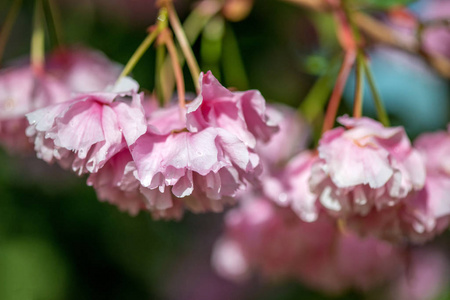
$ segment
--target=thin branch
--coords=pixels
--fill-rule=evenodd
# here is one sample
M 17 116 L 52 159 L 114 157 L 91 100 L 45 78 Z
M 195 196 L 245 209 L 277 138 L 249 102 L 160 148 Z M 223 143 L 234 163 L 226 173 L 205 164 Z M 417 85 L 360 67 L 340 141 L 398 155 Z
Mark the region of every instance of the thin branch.
M 170 23 L 172 27 L 176 37 L 180 45 L 180 47 L 186 59 L 191 75 L 193 81 L 197 91 L 198 93 L 200 88 L 198 78 L 200 74 L 200 69 L 192 50 L 183 28 L 177 14 L 175 9 L 171 1 L 167 1 L 166 6 L 168 10 Z
M 165 28 L 161 33 L 160 38 L 160 42 L 166 45 L 169 54 L 172 61 L 173 70 L 175 75 L 176 80 L 179 105 L 183 112 L 185 108 L 185 88 L 182 69 L 178 59 L 178 55 L 170 32 Z
M 342 93 L 348 78 L 350 72 L 355 60 L 356 56 L 356 51 L 349 50 L 346 53 L 337 78 L 328 106 L 325 117 L 322 132 L 325 132 L 333 128 L 334 123 L 339 106 L 341 99 Z
M 363 59 L 362 61 L 364 69 L 365 74 L 369 84 L 369 87 L 371 91 L 374 101 L 379 121 L 386 127 L 389 127 L 390 125 L 389 119 L 384 107 L 383 102 L 376 86 L 374 78 L 369 64 L 366 59 Z

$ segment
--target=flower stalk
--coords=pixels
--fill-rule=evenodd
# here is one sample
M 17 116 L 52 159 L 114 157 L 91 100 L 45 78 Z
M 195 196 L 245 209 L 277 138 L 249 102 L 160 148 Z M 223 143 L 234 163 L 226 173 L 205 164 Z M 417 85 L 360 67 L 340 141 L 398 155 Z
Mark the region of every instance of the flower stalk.
M 6 45 L 6 43 L 9 38 L 12 28 L 17 17 L 19 11 L 22 4 L 22 0 L 15 0 L 11 6 L 11 7 L 7 15 L 4 23 L 0 31 L 0 62 L 1 62 Z
M 323 125 L 322 132 L 323 133 L 333 128 L 339 106 L 340 104 L 342 93 L 355 60 L 356 56 L 356 51 L 348 50 L 345 55 L 343 62 L 339 71 L 338 75 L 327 109 Z
M 57 46 L 62 46 L 64 43 L 63 33 L 62 26 L 60 11 L 58 9 L 57 5 L 54 0 L 47 0 L 48 10 L 51 18 L 53 31 L 55 40 Z
M 185 86 L 180 61 L 179 63 L 177 52 L 171 34 L 168 29 L 164 29 L 160 35 L 160 43 L 166 45 L 169 54 L 172 62 L 172 65 L 176 80 L 177 89 L 179 105 L 183 112 L 185 108 Z
M 362 115 L 363 98 L 364 90 L 364 75 L 363 58 L 361 52 L 359 51 L 357 55 L 356 62 L 355 80 L 356 80 L 354 99 L 353 116 L 356 118 L 360 118 Z
M 165 8 L 161 8 L 158 17 L 157 24 L 151 27 L 150 28 L 150 32 L 148 35 L 134 53 L 125 66 L 117 81 L 118 82 L 122 78 L 128 75 L 134 68 L 137 63 L 143 55 L 148 49 L 158 36 L 167 26 L 167 11 Z
M 44 72 L 45 54 L 45 40 L 44 25 L 43 6 L 42 0 L 36 0 L 34 14 L 34 18 L 32 35 L 31 42 L 31 64 L 32 68 L 36 75 L 40 75 Z
M 374 78 L 371 70 L 369 64 L 366 59 L 363 59 L 362 61 L 364 72 L 368 82 L 374 101 L 379 121 L 386 127 L 389 127 L 390 125 L 389 119 L 383 104 L 383 102 L 376 86 Z
M 194 84 L 196 89 L 198 93 L 200 88 L 198 81 L 198 77 L 200 74 L 200 69 L 189 43 L 178 16 L 175 10 L 171 1 L 166 1 L 165 6 L 168 10 L 169 20 L 184 56 L 185 56 Z

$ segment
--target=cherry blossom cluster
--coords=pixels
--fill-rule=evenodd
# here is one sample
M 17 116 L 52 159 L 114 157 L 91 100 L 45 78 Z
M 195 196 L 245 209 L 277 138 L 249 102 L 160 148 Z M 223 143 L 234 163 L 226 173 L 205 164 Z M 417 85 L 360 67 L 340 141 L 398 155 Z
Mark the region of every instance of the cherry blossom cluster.
M 244 189 L 249 182 L 256 182 L 262 169 L 259 156 L 255 151 L 256 143 L 268 141 L 273 133 L 278 130 L 277 124 L 272 124 L 265 112 L 265 100 L 258 91 L 232 92 L 225 88 L 209 73 L 199 75 L 201 90 L 196 98 L 182 107 L 176 103 L 161 107 L 142 93 L 138 92 L 140 86 L 132 79 L 126 76 L 117 83 L 93 92 L 55 95 L 55 97 L 46 97 L 46 102 L 36 105 L 41 108 L 26 114 L 29 124 L 25 134 L 32 140 L 38 157 L 49 163 L 55 162 L 79 175 L 89 174 L 88 183 L 95 188 L 100 199 L 114 204 L 134 215 L 141 210 L 149 210 L 155 218 L 180 218 L 186 208 L 194 212 L 221 211 L 225 204 L 234 203 L 236 192 Z M 32 95 L 23 101 L 35 103 Z M 36 83 L 40 89 L 44 84 Z
M 411 246 L 428 242 L 450 227 L 450 125 L 444 131 L 422 134 L 412 143 L 402 126 L 392 127 L 376 91 L 372 91 L 380 122 L 362 115 L 364 77 L 372 82 L 365 49 L 344 1 L 326 1 L 335 15 L 339 43 L 346 53 L 323 120 L 323 130 L 316 145 L 311 145 L 311 130 L 298 111 L 286 106 L 267 103 L 258 90 L 233 91 L 223 86 L 210 72 L 201 72 L 171 1 L 161 1 L 157 22 L 148 29 L 149 35 L 123 68 L 96 51 L 83 48 L 62 48 L 44 57 L 45 42 L 38 40 L 43 22 L 35 22 L 30 64 L 22 62 L 0 71 L 0 143 L 10 152 L 28 153 L 34 151 L 39 159 L 59 166 L 87 179 L 87 185 L 92 186 L 99 200 L 107 202 L 134 216 L 143 210 L 155 219 L 180 220 L 186 211 L 195 213 L 222 212 L 228 206 L 235 206 L 224 214 L 224 233 L 216 240 L 211 263 L 219 275 L 235 281 L 246 280 L 256 272 L 269 279 L 293 278 L 310 287 L 334 294 L 349 290 L 368 291 L 388 286 L 387 298 L 399 299 L 426 298 L 421 292 L 432 290 L 434 284 L 446 276 L 447 260 L 439 255 L 413 250 Z M 152 95 L 143 92 L 138 82 L 127 75 L 154 41 L 168 56 L 178 94 L 171 102 L 153 96 L 163 89 L 174 90 L 170 83 L 158 82 Z M 336 118 L 343 90 L 353 66 L 356 79 L 353 116 L 344 115 Z M 444 56 L 449 54 L 440 41 L 449 38 L 447 32 L 433 31 L 424 40 L 423 53 L 435 49 Z M 187 101 L 180 52 L 187 64 L 197 90 L 196 94 Z M 226 1 L 222 4 L 224 17 L 228 16 Z M 417 291 L 410 290 L 410 281 L 418 285 Z M 216 8 L 211 18 L 221 9 Z M 432 265 L 432 272 L 425 272 Z
M 428 284 L 442 285 L 448 263 L 440 253 L 421 251 L 411 253 L 401 241 L 422 243 L 447 228 L 449 219 L 449 173 L 446 167 L 450 146 L 450 132 L 425 134 L 417 139 L 413 148 L 401 127 L 387 128 L 368 118 L 353 119 L 346 116 L 338 119 L 346 127 L 339 127 L 325 133 L 316 151 L 304 150 L 310 133 L 296 112 L 288 108 L 277 109 L 280 130 L 268 144 L 259 144 L 257 148 L 265 167 L 261 179 L 263 188 L 252 188 L 238 195 L 239 206 L 229 211 L 225 217 L 225 233 L 217 240 L 212 258 L 213 265 L 219 274 L 234 281 L 244 281 L 255 271 L 271 279 L 294 278 L 311 287 L 333 294 L 352 289 L 368 291 L 389 285 L 389 299 L 407 299 L 414 297 L 425 299 L 421 294 L 429 290 Z M 410 289 L 411 279 L 428 270 L 431 280 L 417 279 L 417 290 Z M 294 131 L 297 136 L 294 143 L 291 135 Z M 430 261 L 430 266 L 424 266 L 424 261 Z
M 290 108 L 278 106 L 266 106 L 264 99 L 258 91 L 232 92 L 221 85 L 210 72 L 200 75 L 198 95 L 184 106 L 172 103 L 161 106 L 151 97 L 139 92 L 139 84 L 127 76 L 115 84 L 119 68 L 98 53 L 84 49 L 66 50 L 49 55 L 45 73 L 37 74 L 25 65 L 8 69 L 0 75 L 0 97 L 3 108 L 0 117 L 2 141 L 13 149 L 30 147 L 31 140 L 38 157 L 49 163 L 55 162 L 79 175 L 88 174 L 88 184 L 94 187 L 100 199 L 114 204 L 134 215 L 141 210 L 148 210 L 156 218 L 179 219 L 185 209 L 195 212 L 222 211 L 224 206 L 241 200 L 245 190 L 264 195 L 278 206 L 291 209 L 303 222 L 315 222 L 324 215 L 361 236 L 373 236 L 389 241 L 422 243 L 447 229 L 450 219 L 450 168 L 450 132 L 427 133 L 419 137 L 413 147 L 402 127 L 385 127 L 372 119 L 344 117 L 337 118 L 341 125 L 324 133 L 316 150 L 307 150 L 308 128 Z
M 102 53 L 84 48 L 67 48 L 54 51 L 47 58 L 44 73 L 35 73 L 29 64 L 20 63 L 4 69 L 0 73 L 0 143 L 12 152 L 25 152 L 33 149 L 24 133 L 28 125 L 25 114 L 46 106 L 65 101 L 74 93 L 90 92 L 104 89 L 118 77 L 121 69 L 119 65 L 111 62 Z

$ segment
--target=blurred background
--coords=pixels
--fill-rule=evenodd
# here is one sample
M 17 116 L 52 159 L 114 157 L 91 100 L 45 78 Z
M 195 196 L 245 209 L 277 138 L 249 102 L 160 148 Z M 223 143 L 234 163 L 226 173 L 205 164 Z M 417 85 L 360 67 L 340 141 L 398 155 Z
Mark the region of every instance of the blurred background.
M 223 229 L 223 214 L 194 215 L 188 212 L 180 222 L 153 221 L 145 212 L 133 217 L 97 200 L 94 190 L 86 185 L 86 180 L 29 156 L 10 153 L 2 149 L 0 155 L 0 299 L 172 299 L 176 300 L 233 299 L 381 299 L 377 290 L 368 294 L 352 291 L 338 295 L 328 295 L 309 289 L 294 281 L 267 282 L 255 275 L 250 281 L 240 284 L 230 282 L 217 276 L 210 265 L 212 247 Z M 333 21 L 330 16 L 312 12 L 282 1 L 270 0 L 236 0 L 207 23 L 193 47 L 203 71 L 212 70 L 225 86 L 241 89 L 259 89 L 268 102 L 284 103 L 297 108 L 308 95 L 317 79 L 329 71 L 336 72 L 335 58 L 341 51 L 336 39 Z M 375 77 L 393 125 L 404 125 L 411 139 L 425 131 L 444 129 L 450 120 L 449 81 L 440 76 L 419 57 L 378 45 L 369 45 L 368 49 Z M 64 39 L 67 44 L 88 46 L 103 52 L 112 60 L 124 65 L 146 35 L 146 28 L 154 23 L 157 10 L 153 0 L 57 0 Z M 23 4 L 6 47 L 2 67 L 29 56 L 34 0 L 23 0 Z M 155 80 L 155 52 L 153 48 L 147 52 L 133 71 L 133 76 L 144 90 L 153 90 Z M 351 112 L 354 81 L 351 77 L 344 93 L 345 101 L 340 113 Z M 427 299 L 450 299 L 449 277 L 445 281 Z M 186 19 L 195 2 L 177 0 L 175 5 L 182 21 Z M 426 0 L 412 4 L 411 9 L 421 16 L 436 0 Z M 448 254 L 450 237 L 448 232 L 433 242 Z M 375 116 L 374 108 L 368 92 L 365 96 L 364 115 Z M 13 1 L 1 0 L 0 5 L 0 25 L 4 19 Z M 327 98 L 333 86 L 333 80 L 321 86 L 321 97 Z M 450 36 L 447 40 L 439 37 L 439 44 L 449 46 L 438 51 L 450 51 Z M 194 91 L 186 66 L 187 90 Z M 54 47 L 54 41 L 47 39 L 47 51 Z M 379 11 L 373 11 L 381 19 L 385 18 Z M 446 17 L 450 17 L 449 5 Z

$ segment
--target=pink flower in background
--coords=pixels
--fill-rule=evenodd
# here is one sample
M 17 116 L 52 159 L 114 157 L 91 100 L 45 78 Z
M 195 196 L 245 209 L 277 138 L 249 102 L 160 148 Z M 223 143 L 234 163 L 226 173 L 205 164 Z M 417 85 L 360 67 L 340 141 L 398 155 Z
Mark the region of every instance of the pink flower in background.
M 342 234 L 338 229 L 334 221 L 325 215 L 321 215 L 316 222 L 308 223 L 301 220 L 288 209 L 278 208 L 272 203 L 262 198 L 253 198 L 241 203 L 241 206 L 229 212 L 226 216 L 226 231 L 216 244 L 212 258 L 213 265 L 219 274 L 229 279 L 239 281 L 248 278 L 253 270 L 259 272 L 266 277 L 277 279 L 294 278 L 306 285 L 330 293 L 338 293 L 352 288 L 365 291 L 381 286 L 396 278 L 403 262 L 401 249 L 388 243 L 372 238 L 361 238 L 349 232 Z
M 57 50 L 48 56 L 46 64 L 46 71 L 60 80 L 70 91 L 84 93 L 100 91 L 104 90 L 108 85 L 112 85 L 118 78 L 122 68 L 119 64 L 112 62 L 101 52 L 85 48 L 79 47 L 77 48 L 63 48 Z
M 257 144 L 256 151 L 261 158 L 261 160 L 267 170 L 279 169 L 289 160 L 295 155 L 306 148 L 310 137 L 310 129 L 307 123 L 300 115 L 297 110 L 287 106 L 278 104 L 276 105 L 271 104 L 266 106 L 266 113 L 271 121 L 279 126 L 279 131 L 272 135 L 269 142 L 264 143 L 260 142 Z
M 72 92 L 87 92 L 104 90 L 109 85 L 114 83 L 120 72 L 119 66 L 111 62 L 99 52 L 81 48 L 76 49 L 60 49 L 47 57 L 45 74 L 36 76 L 29 65 L 7 69 L 0 73 L 0 142 L 12 151 L 26 152 L 32 149 L 32 145 L 25 133 L 28 124 L 25 114 L 44 107 L 69 100 Z
M 311 151 L 305 151 L 310 135 L 310 130 L 306 123 L 300 116 L 297 111 L 289 107 L 280 105 L 272 106 L 267 107 L 267 113 L 272 121 L 279 125 L 279 131 L 275 133 L 268 143 L 257 143 L 256 151 L 261 158 L 261 162 L 263 166 L 263 173 L 261 177 L 261 191 L 258 191 L 259 186 L 255 186 L 251 192 L 254 193 L 259 193 L 272 200 L 278 205 L 282 207 L 286 207 L 290 206 L 300 217 L 306 221 L 313 221 L 317 219 L 318 212 L 316 206 L 316 196 L 310 192 L 308 182 L 311 166 L 316 156 Z M 239 198 L 246 198 L 245 194 Z
M 4 69 L 0 74 L 0 142 L 6 146 L 11 151 L 28 152 L 32 147 L 24 133 L 28 123 L 25 117 L 25 114 L 36 109 L 63 101 L 69 97 L 70 91 L 61 83 L 51 76 L 47 75 L 36 76 L 29 66 Z
M 286 189 L 284 194 L 280 194 L 283 198 L 278 200 L 285 200 L 286 204 L 289 204 L 291 208 L 303 221 L 310 222 L 316 221 L 319 216 L 320 208 L 317 199 L 317 195 L 312 193 L 309 186 L 309 179 L 311 175 L 312 166 L 318 159 L 316 154 L 310 151 L 304 151 L 292 159 L 286 166 L 283 179 Z
M 423 36 L 424 47 L 432 53 L 437 53 L 445 56 L 450 58 L 450 33 L 448 29 L 444 24 L 440 26 L 432 26 L 424 31 Z M 450 2 L 445 0 L 428 0 L 422 5 L 424 6 L 420 13 L 422 21 L 428 21 L 442 19 L 442 20 L 450 18 Z
M 373 234 L 392 241 L 411 241 L 415 243 L 423 243 L 431 239 L 448 228 L 450 221 L 450 136 L 449 132 L 437 132 L 435 133 L 426 133 L 422 135 L 416 140 L 414 144 L 416 148 L 421 154 L 425 162 L 427 175 L 424 188 L 410 195 L 398 205 L 380 211 L 374 210 L 365 216 L 354 216 L 347 219 L 347 224 L 362 235 Z
M 426 133 L 422 135 L 415 141 L 414 145 L 421 153 L 425 160 L 427 175 L 425 188 L 414 196 L 405 204 L 404 215 L 405 222 L 410 226 L 407 227 L 415 240 L 422 241 L 428 240 L 447 229 L 450 223 L 450 132 L 437 132 L 435 133 Z
M 40 109 L 27 115 L 30 126 L 27 130 L 27 135 L 34 138 L 35 147 L 38 157 L 50 163 L 56 160 L 63 167 L 70 168 L 79 174 L 87 172 L 96 173 L 107 160 L 126 146 L 125 140 L 131 144 L 146 131 L 146 122 L 141 101 L 142 95 L 136 94 L 138 86 L 133 80 L 126 78 L 110 92 L 95 93 L 80 95 L 71 100 Z M 124 99 L 127 95 L 132 96 L 132 100 Z
M 325 133 L 319 143 L 318 151 L 319 159 L 312 167 L 310 182 L 311 191 L 318 195 L 320 203 L 331 215 L 341 218 L 345 218 L 353 216 L 366 216 L 372 211 L 383 211 L 399 205 L 405 201 L 406 197 L 423 188 L 425 181 L 425 169 L 423 160 L 418 151 L 413 148 L 402 127 L 385 128 L 379 123 L 368 118 L 353 119 L 345 116 L 337 120 L 347 128 L 339 127 Z
M 388 299 L 399 300 L 419 300 L 440 299 L 439 297 L 449 287 L 450 269 L 449 261 L 444 252 L 436 249 L 423 248 L 414 250 L 410 255 L 409 262 L 405 269 L 405 273 L 394 283 L 388 296 Z

